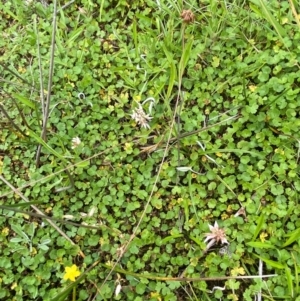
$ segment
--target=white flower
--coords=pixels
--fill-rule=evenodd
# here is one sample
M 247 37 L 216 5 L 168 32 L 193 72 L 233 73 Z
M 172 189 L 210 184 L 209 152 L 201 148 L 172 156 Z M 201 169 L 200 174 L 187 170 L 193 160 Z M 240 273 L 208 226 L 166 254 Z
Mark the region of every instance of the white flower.
M 72 139 L 72 144 L 71 148 L 74 149 L 78 147 L 81 143 L 81 141 L 79 137 L 76 137 Z
M 120 294 L 122 287 L 120 283 L 119 282 L 115 290 L 115 295 L 116 297 Z
M 210 233 L 205 233 L 206 238 L 204 241 L 204 242 L 208 242 L 206 249 L 207 250 L 215 244 L 221 242 L 221 244 L 228 244 L 228 242 L 226 238 L 225 230 L 220 228 L 219 227 L 217 222 L 215 222 L 214 226 L 210 225 L 209 224 Z
M 33 3 L 33 0 L 25 0 L 25 4 L 29 6 L 30 5 Z
M 142 104 L 138 104 L 138 108 L 136 108 L 134 109 L 132 114 L 130 115 L 133 120 L 142 127 L 150 129 L 150 127 L 148 123 L 153 117 L 152 117 L 148 114 L 145 113 L 141 105 Z

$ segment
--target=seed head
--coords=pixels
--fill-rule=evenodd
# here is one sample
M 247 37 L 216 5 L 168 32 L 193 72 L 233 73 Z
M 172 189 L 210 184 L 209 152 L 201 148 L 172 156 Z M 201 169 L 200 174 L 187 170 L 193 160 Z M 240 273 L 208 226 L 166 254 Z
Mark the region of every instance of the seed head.
M 190 10 L 183 10 L 181 14 L 181 17 L 185 23 L 191 23 L 193 22 L 195 17 L 194 16 L 193 12 Z

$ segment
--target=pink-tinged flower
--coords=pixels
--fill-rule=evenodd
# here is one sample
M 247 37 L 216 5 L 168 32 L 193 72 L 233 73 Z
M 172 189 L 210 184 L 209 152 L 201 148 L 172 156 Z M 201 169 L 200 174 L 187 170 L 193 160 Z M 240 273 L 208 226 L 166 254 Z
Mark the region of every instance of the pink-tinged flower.
M 220 228 L 219 227 L 217 222 L 215 222 L 214 226 L 210 225 L 209 224 L 210 233 L 206 233 L 204 234 L 206 237 L 204 241 L 204 242 L 208 242 L 206 249 L 206 251 L 210 248 L 215 244 L 221 242 L 221 244 L 228 244 L 228 242 L 226 238 L 225 230 Z

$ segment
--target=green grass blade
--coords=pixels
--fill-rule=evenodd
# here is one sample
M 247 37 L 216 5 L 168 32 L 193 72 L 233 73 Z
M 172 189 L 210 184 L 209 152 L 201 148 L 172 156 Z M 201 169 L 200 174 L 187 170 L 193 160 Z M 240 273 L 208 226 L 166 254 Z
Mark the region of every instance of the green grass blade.
M 184 209 L 185 223 L 185 229 L 187 229 L 190 227 L 188 226 L 190 217 L 189 216 L 189 199 L 185 198 L 184 197 L 183 205 Z
M 197 219 L 198 223 L 200 223 L 200 220 L 198 216 L 198 212 L 195 205 L 194 200 L 195 196 L 193 195 L 192 188 L 192 174 L 193 173 L 189 172 L 188 179 L 189 190 L 189 194 L 192 205 L 194 212 L 195 215 Z
M 195 242 L 198 246 L 203 247 L 204 242 L 201 240 L 191 235 L 188 237 Z
M 264 158 L 264 156 L 259 153 L 251 151 L 244 150 L 240 149 L 215 149 L 211 150 L 199 151 L 199 155 L 202 155 L 216 153 L 231 152 L 240 154 L 244 154 L 245 153 L 250 154 L 259 158 Z
M 135 18 L 133 21 L 132 28 L 133 34 L 133 38 L 135 49 L 136 57 L 140 56 L 139 55 L 139 53 L 138 49 L 139 49 L 138 45 L 137 30 L 137 23 Z
M 100 23 L 101 22 L 103 13 L 103 9 L 105 0 L 102 0 L 100 5 L 99 18 Z
M 288 35 L 287 34 L 283 27 L 279 24 L 268 9 L 266 5 L 266 2 L 262 0 L 259 0 L 261 7 L 263 11 L 263 13 L 265 17 L 272 25 L 281 38 L 282 38 Z
M 3 10 L 3 14 L 6 14 L 10 16 L 11 17 L 13 18 L 11 19 L 18 20 L 19 20 L 18 16 L 13 13 L 11 9 L 10 10 L 7 6 L 3 6 L 2 8 Z
M 86 26 L 87 25 L 82 25 L 82 26 L 73 31 L 71 35 L 67 41 L 66 42 L 67 47 L 69 48 L 73 47 L 73 45 L 75 41 L 83 32 Z
M 255 241 L 264 224 L 265 220 L 265 217 L 262 213 L 258 219 L 257 227 L 256 228 L 252 238 L 252 241 Z
M 284 265 L 276 261 L 270 260 L 262 257 L 255 254 L 252 255 L 260 259 L 266 263 L 268 265 L 274 268 L 280 269 L 284 269 L 285 267 Z
M 167 99 L 169 99 L 171 95 L 176 78 L 176 67 L 174 61 L 173 61 L 171 62 L 170 63 L 170 75 L 168 88 L 167 93 Z
M 285 270 L 287 282 L 288 290 L 289 293 L 292 298 L 294 297 L 294 295 L 293 282 L 290 268 L 285 264 Z
M 13 96 L 26 106 L 32 109 L 35 109 L 36 106 L 35 106 L 34 102 L 31 101 L 27 98 L 19 94 L 13 93 L 12 94 Z
M 294 291 L 296 296 L 298 296 L 299 292 L 299 283 L 298 268 L 294 253 L 291 253 L 293 259 L 294 265 L 294 275 L 295 279 L 294 284 L 295 282 L 295 287 Z
M 275 249 L 277 248 L 273 245 L 269 243 L 258 242 L 250 241 L 252 242 L 247 242 L 246 245 L 247 245 L 254 248 L 265 249 Z
M 179 65 L 179 77 L 180 79 L 183 75 L 185 69 L 187 65 L 188 61 L 190 57 L 192 47 L 194 40 L 192 39 L 188 41 L 188 42 L 185 46 L 183 50 L 183 52 Z
M 39 144 L 43 145 L 46 149 L 56 157 L 64 161 L 65 162 L 67 162 L 66 158 L 57 152 L 46 143 L 42 138 L 35 134 L 32 130 L 28 130 L 30 136 L 34 138 L 38 143 Z
M 24 207 L 37 204 L 43 204 L 43 202 L 39 201 L 33 201 L 24 203 L 11 204 L 6 207 Z M 26 212 L 23 213 L 26 214 Z M 9 210 L 8 208 L 7 210 Z
M 300 235 L 300 228 L 297 229 L 290 234 L 289 233 L 289 238 L 287 240 L 283 245 L 282 247 L 284 248 L 285 247 L 291 244 L 297 240 L 299 239 Z
M 62 54 L 65 52 L 65 48 L 63 44 L 63 36 L 62 38 L 60 30 L 57 30 L 56 41 L 56 45 L 59 53 Z M 59 58 L 55 58 L 55 63 L 58 59 L 59 61 Z
M 262 0 L 249 0 L 253 3 L 258 6 L 259 6 L 259 8 L 252 5 L 250 5 L 251 9 L 255 12 L 257 13 L 259 12 L 261 17 L 262 15 L 273 27 L 277 33 L 281 41 L 284 42 L 283 38 L 287 36 L 287 34 L 285 30 L 278 22 L 274 17 L 266 5 L 266 1 Z
M 168 51 L 165 45 L 162 45 L 162 48 L 166 56 L 169 66 L 170 70 L 169 81 L 168 85 L 167 94 L 165 98 L 165 103 L 167 108 L 170 115 L 171 117 L 172 115 L 172 111 L 168 103 L 167 102 L 171 97 L 174 85 L 175 85 L 176 79 L 176 67 L 174 61 L 173 55 Z
M 164 238 L 161 242 L 161 245 L 165 245 L 167 243 L 171 240 L 172 240 L 183 237 L 183 234 L 173 234 L 175 235 L 168 236 Z

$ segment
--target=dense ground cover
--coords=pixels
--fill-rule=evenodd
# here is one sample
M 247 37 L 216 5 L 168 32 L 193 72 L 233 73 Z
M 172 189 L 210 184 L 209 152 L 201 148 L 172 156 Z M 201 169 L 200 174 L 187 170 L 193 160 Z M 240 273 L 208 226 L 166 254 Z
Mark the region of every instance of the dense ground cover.
M 0 88 L 0 112 L 1 116 L 0 145 L 0 300 L 256 300 L 299 300 L 298 268 L 300 264 L 299 177 L 300 138 L 299 133 L 300 23 L 296 1 L 174 1 L 170 0 L 112 1 L 102 0 L 60 1 L 54 14 L 55 2 L 12 0 L 0 3 Z

